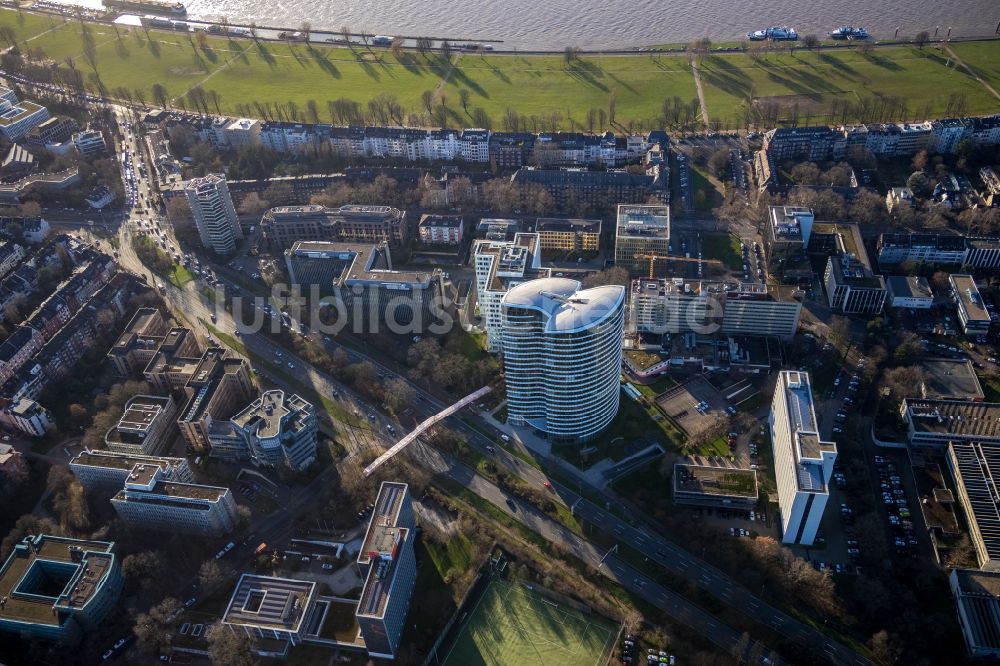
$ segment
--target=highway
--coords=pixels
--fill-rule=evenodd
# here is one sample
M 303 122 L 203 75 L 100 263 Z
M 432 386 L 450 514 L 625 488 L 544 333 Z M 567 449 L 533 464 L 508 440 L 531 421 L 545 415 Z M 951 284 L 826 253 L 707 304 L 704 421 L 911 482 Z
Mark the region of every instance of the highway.
M 554 483 L 540 470 L 496 445 L 495 438 L 482 433 L 494 430 L 482 420 L 473 429 L 459 417 L 451 417 L 449 425 L 463 434 L 480 453 L 491 457 L 530 486 L 540 488 L 548 480 L 556 491 L 554 499 L 572 507 L 574 514 L 624 545 L 630 546 L 673 575 L 685 578 L 724 604 L 744 614 L 749 619 L 788 638 L 813 645 L 829 656 L 831 663 L 861 665 L 870 663 L 861 655 L 758 598 L 733 579 L 656 532 L 657 526 L 635 527 L 560 484 Z M 727 652 L 736 649 L 741 633 L 717 620 L 695 604 L 640 575 L 614 555 L 603 558 L 588 541 L 529 506 L 515 501 L 518 510 L 513 512 L 503 491 L 456 460 L 444 456 L 419 440 L 413 446 L 415 460 L 457 481 L 549 540 L 558 543 L 585 562 L 658 607 L 675 620 L 689 626 Z M 245 331 L 239 337 L 249 352 L 289 367 L 289 371 L 322 395 L 333 398 L 349 413 L 374 416 L 372 428 L 336 423 L 338 438 L 353 455 L 369 449 L 382 452 L 395 442 L 384 433 L 384 426 L 389 420 L 347 388 L 257 332 Z M 153 275 L 132 251 L 130 234 L 139 215 L 131 214 L 119 229 L 121 267 L 146 277 L 149 284 L 164 282 L 164 296 L 172 308 L 196 328 L 215 317 L 218 330 L 237 331 L 236 321 L 197 291 L 197 281 L 178 288 Z M 254 541 L 281 540 L 291 535 L 292 518 L 314 500 L 334 475 L 330 468 L 305 487 L 295 490 L 279 511 L 253 522 L 247 533 L 255 533 Z M 444 409 L 447 404 L 401 375 L 420 397 L 412 406 L 419 420 Z M 355 350 L 343 348 L 351 360 L 370 360 L 385 376 L 397 376 L 395 370 Z M 311 337 L 332 352 L 340 346 L 314 332 Z M 617 504 L 621 500 L 601 490 L 587 487 L 590 492 Z M 143 196 L 152 192 L 139 172 L 134 175 Z M 167 231 L 169 225 L 163 220 L 160 228 Z M 282 377 L 272 377 L 281 385 Z M 133 136 L 130 144 L 138 149 Z

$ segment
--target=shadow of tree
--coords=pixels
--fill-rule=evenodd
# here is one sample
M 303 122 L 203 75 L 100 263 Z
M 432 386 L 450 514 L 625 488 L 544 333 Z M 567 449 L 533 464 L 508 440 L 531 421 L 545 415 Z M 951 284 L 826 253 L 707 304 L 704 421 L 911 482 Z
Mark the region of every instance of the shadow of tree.
M 340 79 L 342 75 L 338 68 L 328 59 L 329 51 L 317 49 L 311 45 L 308 48 L 312 57 L 319 67 L 333 78 Z
M 424 68 L 420 63 L 419 59 L 412 54 L 404 52 L 396 58 L 398 63 L 405 69 L 411 73 L 422 76 L 425 74 Z
M 150 53 L 156 58 L 160 58 L 161 54 L 161 48 L 159 42 L 154 39 L 150 39 L 148 42 Z
M 207 60 L 210 62 L 215 63 L 218 61 L 219 57 L 218 55 L 212 47 L 206 43 L 205 45 L 201 47 L 202 52 Z
M 853 67 L 849 63 L 838 57 L 828 53 L 819 53 L 817 57 L 820 62 L 833 68 L 844 77 L 856 80 L 862 77 L 860 73 Z
M 361 67 L 364 72 L 371 78 L 377 81 L 380 80 L 381 76 L 377 69 L 372 64 L 368 59 L 366 54 L 362 52 L 354 51 L 356 57 L 356 61 Z
M 258 52 L 262 60 L 264 60 L 267 64 L 273 68 L 276 64 L 276 59 L 267 46 L 262 42 L 258 41 L 256 44 Z
M 464 86 L 481 97 L 488 98 L 489 94 L 479 83 L 473 80 L 456 64 L 451 74 L 450 81 L 455 83 L 456 86 L 460 87 Z
M 595 63 L 590 62 L 584 59 L 575 59 L 568 63 L 563 71 L 571 77 L 604 92 L 608 92 L 609 88 L 597 78 L 604 76 L 604 71 Z M 620 81 L 617 77 L 611 76 L 615 81 Z M 627 84 L 622 84 L 630 88 Z M 630 91 L 634 92 L 634 88 Z
M 308 66 L 307 62 L 302 56 L 295 45 L 289 43 L 286 45 L 289 52 L 298 64 L 304 68 Z

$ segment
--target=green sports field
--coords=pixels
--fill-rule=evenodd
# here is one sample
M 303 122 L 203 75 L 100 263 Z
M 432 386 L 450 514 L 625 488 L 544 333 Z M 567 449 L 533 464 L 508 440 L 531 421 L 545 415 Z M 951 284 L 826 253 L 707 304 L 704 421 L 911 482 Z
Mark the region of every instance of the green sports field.
M 492 581 L 463 622 L 453 646 L 444 659 L 443 666 L 550 666 L 566 664 L 577 666 L 599 666 L 605 663 L 612 649 L 617 631 L 613 625 L 597 617 L 585 615 L 574 609 L 550 602 L 521 584 L 497 579 Z

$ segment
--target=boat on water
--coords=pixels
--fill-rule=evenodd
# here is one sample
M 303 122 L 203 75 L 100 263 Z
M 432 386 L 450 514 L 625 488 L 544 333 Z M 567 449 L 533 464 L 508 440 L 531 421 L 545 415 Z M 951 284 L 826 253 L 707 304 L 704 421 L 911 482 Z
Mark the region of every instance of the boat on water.
M 870 36 L 869 32 L 863 27 L 842 26 L 830 32 L 830 37 L 834 39 L 844 39 L 849 40 L 868 39 Z
M 793 28 L 785 26 L 776 27 L 775 26 L 747 33 L 747 38 L 753 41 L 762 41 L 766 40 L 779 41 L 791 41 L 799 39 L 797 33 Z
M 178 15 L 182 16 L 187 14 L 186 6 L 181 2 L 166 0 L 101 0 L 106 7 L 119 10 L 127 10 L 163 14 Z

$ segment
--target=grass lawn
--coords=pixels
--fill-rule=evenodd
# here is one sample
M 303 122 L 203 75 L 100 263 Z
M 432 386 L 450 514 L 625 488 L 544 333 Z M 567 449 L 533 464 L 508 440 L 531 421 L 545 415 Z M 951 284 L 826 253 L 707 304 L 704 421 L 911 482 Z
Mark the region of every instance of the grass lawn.
M 722 436 L 718 437 L 699 448 L 698 453 L 704 456 L 712 456 L 729 457 L 731 454 L 728 445 L 726 437 Z
M 456 100 L 459 88 L 467 88 L 471 94 L 469 108 L 483 107 L 497 123 L 509 106 L 522 115 L 540 117 L 555 112 L 562 114 L 562 127 L 571 127 L 570 118 L 578 128 L 589 129 L 586 116 L 589 109 L 607 109 L 611 93 L 616 95 L 616 118 L 648 121 L 660 117 L 663 98 L 678 96 L 686 103 L 697 95 L 690 66 L 683 58 L 615 57 L 583 57 L 567 67 L 562 56 L 526 56 L 516 55 L 494 56 L 463 55 L 458 60 L 445 89 Z M 456 102 L 451 106 L 459 111 L 464 125 L 470 119 Z
M 23 42 L 64 22 L 63 20 L 56 16 L 28 12 L 7 10 L 2 13 L 2 25 L 12 27 L 17 40 Z
M 689 163 L 689 170 L 692 196 L 695 208 L 700 211 L 707 212 L 718 206 L 722 203 L 722 195 L 712 184 L 702 168 L 692 163 Z M 703 195 L 699 196 L 700 191 Z
M 828 117 L 831 101 L 845 96 L 854 101 L 878 91 L 878 96 L 898 96 L 906 98 L 911 117 L 923 119 L 924 108 L 929 105 L 932 117 L 943 116 L 948 96 L 953 93 L 967 94 L 970 115 L 1000 111 L 1000 103 L 981 85 L 937 47 L 920 48 L 903 46 L 876 49 L 869 57 L 858 51 L 774 53 L 755 62 L 746 54 L 715 55 L 704 58 L 699 67 L 710 117 L 729 121 L 753 98 L 772 97 L 799 102 L 804 117 L 809 109 L 811 123 L 835 120 Z M 968 53 L 973 60 L 995 62 L 1000 56 L 1000 41 L 974 43 Z
M 639 370 L 646 370 L 663 361 L 665 359 L 659 355 L 640 350 L 629 350 L 624 353 Z
M 995 45 L 988 43 L 970 42 L 968 43 L 955 43 L 950 45 L 951 50 L 967 65 L 972 68 L 975 72 L 1000 93 L 1000 58 L 997 53 Z
M 459 572 L 463 572 L 473 568 L 472 558 L 474 553 L 474 546 L 464 534 L 460 532 L 448 537 L 446 545 L 426 538 L 424 544 L 430 558 L 441 577 L 445 577 L 452 568 Z
M 613 624 L 599 617 L 585 614 L 575 609 L 549 601 L 536 591 L 530 590 L 519 582 L 496 579 L 491 582 L 466 619 L 443 662 L 444 666 L 465 666 L 483 664 L 495 666 L 522 666 L 526 664 L 576 664 L 580 666 L 597 665 L 607 662 L 617 632 Z
M 651 398 L 648 402 L 651 406 L 646 408 L 623 392 L 621 398 L 619 412 L 611 423 L 598 437 L 584 445 L 554 446 L 552 451 L 578 467 L 585 468 L 604 458 L 618 461 L 652 443 L 659 443 L 667 450 L 680 451 L 686 441 L 685 435 L 655 404 Z M 590 448 L 597 449 L 584 460 L 579 452 Z
M 702 240 L 702 249 L 706 259 L 717 259 L 730 269 L 737 270 L 742 267 L 742 257 L 739 238 L 729 234 L 705 234 Z
M 219 113 L 236 115 L 238 104 L 293 102 L 302 110 L 310 99 L 317 102 L 321 121 L 329 121 L 326 101 L 346 97 L 362 105 L 383 93 L 396 97 L 405 114 L 427 115 L 420 96 L 441 86 L 449 112 L 449 126 L 471 126 L 473 110 L 483 108 L 498 129 L 508 108 L 536 121 L 539 129 L 554 123 L 563 129 L 590 129 L 588 110 L 606 110 L 613 94 L 618 124 L 658 125 L 664 99 L 678 97 L 684 104 L 697 97 L 691 70 L 686 58 L 653 54 L 618 56 L 584 56 L 567 65 L 562 55 L 454 54 L 452 65 L 437 54 L 404 53 L 398 59 L 383 49 L 346 48 L 315 44 L 264 42 L 208 36 L 202 49 L 192 35 L 153 30 L 119 27 L 121 39 L 109 25 L 90 24 L 101 81 L 109 91 L 121 86 L 143 90 L 148 101 L 153 83 L 161 83 L 175 102 L 195 85 L 218 94 Z M 967 94 L 969 114 L 996 112 L 1000 103 L 937 47 L 887 47 L 867 56 L 854 49 L 818 52 L 773 53 L 755 63 L 747 54 L 722 54 L 703 57 L 700 70 L 710 117 L 727 122 L 739 117 L 751 98 L 799 96 L 800 106 L 813 106 L 810 122 L 824 120 L 831 100 L 847 95 L 853 100 L 874 94 L 906 97 L 912 117 L 920 116 L 929 102 L 932 115 L 942 115 L 949 93 Z M 20 44 L 39 50 L 62 67 L 68 55 L 84 73 L 91 71 L 83 55 L 82 27 L 73 20 L 1 9 L 0 26 L 12 27 Z M 992 82 L 1000 78 L 1000 41 L 955 44 L 955 51 Z M 470 93 L 467 111 L 459 102 L 459 89 Z
M 194 279 L 193 274 L 188 269 L 183 266 L 175 263 L 168 277 L 169 281 L 176 287 L 181 288 L 186 284 Z
M 666 375 L 663 375 L 650 384 L 644 385 L 633 382 L 633 385 L 645 396 L 652 399 L 664 392 L 677 385 L 676 381 Z

